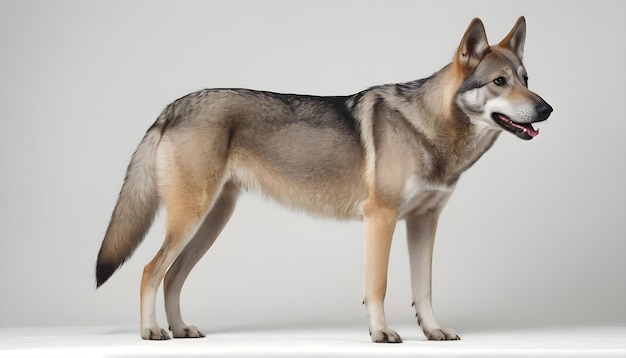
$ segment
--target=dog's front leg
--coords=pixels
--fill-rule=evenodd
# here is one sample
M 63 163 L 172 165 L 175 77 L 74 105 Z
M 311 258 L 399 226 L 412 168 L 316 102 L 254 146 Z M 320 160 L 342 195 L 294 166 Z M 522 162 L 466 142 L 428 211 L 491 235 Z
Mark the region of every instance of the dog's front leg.
M 384 311 L 384 300 L 386 292 L 388 263 L 392 238 L 397 218 L 397 210 L 373 204 L 364 205 L 366 235 L 365 242 L 364 298 L 363 302 L 366 307 L 369 323 L 369 330 L 372 341 L 378 343 L 401 343 L 402 341 L 398 333 L 388 328 Z
M 422 328 L 425 335 L 429 340 L 459 340 L 460 338 L 454 330 L 447 328 L 441 328 L 435 320 L 432 307 L 431 294 L 432 254 L 433 254 L 434 242 L 439 213 L 434 210 L 407 218 L 406 220 L 408 247 L 410 259 L 411 276 L 413 297 L 413 304 L 416 311 L 416 316 L 419 324 Z

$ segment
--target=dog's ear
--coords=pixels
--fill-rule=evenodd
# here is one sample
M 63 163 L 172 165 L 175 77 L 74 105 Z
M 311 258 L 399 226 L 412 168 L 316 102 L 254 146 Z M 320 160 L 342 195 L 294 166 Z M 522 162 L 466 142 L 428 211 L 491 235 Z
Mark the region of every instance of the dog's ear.
M 489 50 L 489 46 L 484 26 L 482 22 L 479 18 L 474 18 L 471 22 L 466 31 L 457 51 L 456 58 L 457 63 L 462 67 L 470 70 L 475 68 Z
M 522 15 L 517 21 L 510 33 L 497 45 L 511 50 L 517 55 L 520 60 L 523 58 L 524 50 L 524 46 L 526 34 L 526 24 L 525 19 Z

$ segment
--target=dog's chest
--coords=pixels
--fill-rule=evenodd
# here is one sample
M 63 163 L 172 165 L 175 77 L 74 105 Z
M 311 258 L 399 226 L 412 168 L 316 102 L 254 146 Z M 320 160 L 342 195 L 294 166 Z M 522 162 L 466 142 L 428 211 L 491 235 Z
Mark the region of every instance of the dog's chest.
M 416 176 L 410 176 L 405 182 L 401 193 L 400 210 L 400 218 L 409 213 L 419 214 L 435 210 L 441 210 L 453 192 L 455 185 L 451 185 L 432 183 Z

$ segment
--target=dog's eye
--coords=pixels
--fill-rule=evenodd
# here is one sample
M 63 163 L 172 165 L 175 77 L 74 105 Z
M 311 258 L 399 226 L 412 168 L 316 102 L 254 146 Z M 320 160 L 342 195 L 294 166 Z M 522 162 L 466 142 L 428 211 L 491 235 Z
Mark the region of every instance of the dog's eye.
M 499 77 L 495 79 L 494 78 L 493 83 L 498 86 L 502 86 L 506 84 L 506 79 L 503 77 Z
M 528 81 L 529 79 L 527 75 L 524 75 L 523 78 L 525 85 L 528 86 Z

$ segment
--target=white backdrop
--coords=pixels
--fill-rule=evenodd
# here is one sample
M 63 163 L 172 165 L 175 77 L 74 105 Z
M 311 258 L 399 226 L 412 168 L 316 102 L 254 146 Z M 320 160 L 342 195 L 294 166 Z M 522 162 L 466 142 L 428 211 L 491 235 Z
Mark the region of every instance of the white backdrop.
M 526 63 L 532 87 L 556 109 L 550 119 L 540 125 L 541 134 L 529 143 L 504 133 L 491 151 L 463 176 L 441 220 L 434 260 L 434 304 L 440 323 L 462 330 L 472 328 L 626 324 L 626 188 L 626 119 L 622 108 L 626 95 L 624 2 L 592 1 L 262 1 L 0 1 L 0 195 L 0 326 L 111 325 L 138 325 L 138 287 L 143 267 L 157 251 L 163 236 L 163 212 L 134 257 L 97 292 L 93 275 L 95 259 L 133 149 L 164 106 L 181 95 L 205 87 L 245 87 L 283 92 L 331 95 L 354 93 L 372 85 L 424 78 L 449 62 L 472 16 L 483 18 L 491 43 L 500 41 L 521 14 L 527 17 Z M 340 223 L 292 213 L 256 195 L 244 195 L 224 233 L 190 277 L 183 293 L 183 313 L 187 321 L 208 331 L 232 328 L 355 323 L 367 325 L 361 303 L 363 232 L 361 222 Z M 413 322 L 403 224 L 399 225 L 394 238 L 386 313 L 391 325 Z M 165 326 L 164 312 L 159 308 L 159 321 Z

